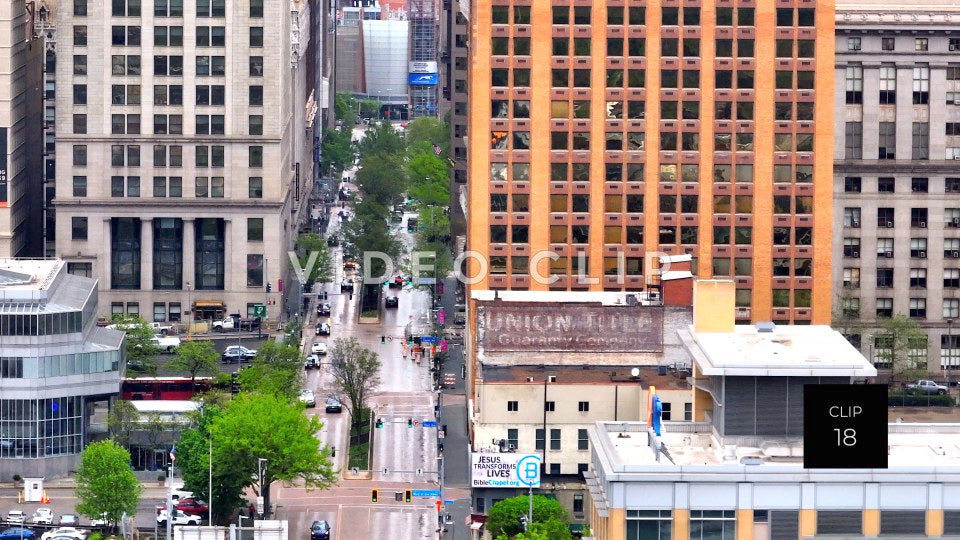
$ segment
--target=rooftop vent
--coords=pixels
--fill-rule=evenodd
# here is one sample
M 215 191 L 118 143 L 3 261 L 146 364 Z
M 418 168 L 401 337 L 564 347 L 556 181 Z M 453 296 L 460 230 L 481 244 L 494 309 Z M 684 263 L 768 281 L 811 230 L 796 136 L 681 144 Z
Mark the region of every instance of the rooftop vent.
M 755 456 L 745 456 L 740 459 L 740 464 L 750 466 L 763 465 L 764 461 L 761 457 Z
M 757 322 L 756 326 L 758 333 L 771 333 L 775 331 L 776 325 L 772 322 Z

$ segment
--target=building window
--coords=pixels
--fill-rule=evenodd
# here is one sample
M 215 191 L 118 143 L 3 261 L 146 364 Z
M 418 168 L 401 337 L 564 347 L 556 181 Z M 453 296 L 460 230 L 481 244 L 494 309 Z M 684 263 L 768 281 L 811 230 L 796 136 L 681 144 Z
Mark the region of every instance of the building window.
M 247 241 L 263 241 L 264 223 L 263 218 L 247 218 Z
M 73 114 L 73 134 L 87 134 L 87 114 Z
M 960 317 L 960 300 L 956 299 L 944 299 L 942 310 L 944 319 L 955 319 Z
M 249 76 L 254 77 L 262 77 L 264 74 L 263 56 L 251 56 L 249 59 Z
M 861 37 L 847 37 L 847 50 L 852 51 L 860 51 L 862 47 L 861 46 Z
M 584 496 L 581 494 L 574 494 L 573 499 L 573 510 L 574 514 L 582 514 L 584 511 Z
M 661 413 L 661 419 L 665 421 L 671 420 L 672 413 L 671 412 L 672 406 L 671 408 L 671 403 L 667 402 L 662 402 L 661 404 L 662 408 Z
M 86 176 L 74 176 L 72 184 L 72 195 L 75 197 L 87 197 L 87 188 L 88 182 Z
M 544 411 L 547 412 L 554 412 L 555 410 L 555 402 L 553 401 L 546 401 L 544 404 Z
M 860 268 L 843 268 L 843 288 L 860 288 Z
M 83 17 L 87 16 L 88 7 L 87 4 L 87 0 L 73 0 L 74 16 L 79 17 Z
M 166 322 L 167 313 L 167 309 L 166 304 L 161 302 L 162 303 L 153 303 L 153 322 Z
M 545 450 L 545 429 L 537 428 L 535 431 L 535 450 Z
M 248 177 L 248 198 L 263 198 L 263 181 L 262 177 Z
M 943 369 L 951 369 L 953 370 L 960 369 L 960 335 L 955 335 L 949 334 L 947 335 L 941 335 L 941 365 Z
M 111 289 L 140 289 L 140 260 L 141 220 L 134 218 L 111 218 Z
M 915 288 L 926 288 L 927 284 L 927 273 L 926 269 L 922 268 L 912 268 L 909 273 L 910 281 L 910 287 Z
M 112 16 L 120 16 L 139 17 L 141 14 L 141 5 L 140 0 L 112 0 Z
M 579 412 L 588 412 L 589 410 L 589 401 L 580 401 L 578 404 L 578 408 Z
M 944 288 L 960 288 L 960 269 L 952 268 L 948 268 L 943 270 L 943 284 Z
M 250 0 L 250 18 L 262 18 L 264 15 L 264 7 L 263 0 Z
M 195 220 L 195 289 L 200 290 L 222 290 L 224 286 L 224 252 L 225 248 L 224 231 L 224 221 L 220 219 L 206 218 Z
M 921 52 L 928 51 L 929 43 L 929 38 L 915 38 L 915 51 Z
M 882 64 L 879 69 L 879 100 L 880 104 L 896 104 L 896 80 L 897 70 L 895 65 L 889 64 Z
M 878 159 L 885 160 L 889 160 L 896 159 L 895 155 L 896 151 L 896 124 L 893 122 L 879 122 L 878 130 L 879 142 L 878 140 L 879 152 Z
M 71 217 L 72 233 L 72 240 L 88 240 L 88 217 Z
M 862 65 L 857 64 L 846 66 L 846 104 L 862 104 L 863 92 L 863 70 Z
M 153 223 L 153 287 L 157 290 L 178 290 L 182 288 L 183 261 L 183 221 L 178 218 L 154 218 Z
M 895 38 L 891 37 L 881 37 L 881 49 L 884 51 L 895 51 Z
M 735 528 L 736 522 L 735 511 L 731 510 L 690 510 L 690 540 L 735 540 Z
M 519 430 L 516 428 L 507 428 L 507 440 L 508 448 L 511 447 L 514 449 L 519 448 Z
M 226 0 L 196 0 L 197 16 L 200 17 L 225 17 L 225 12 Z M 261 11 L 262 9 L 262 0 L 260 0 Z M 251 6 L 251 13 L 253 9 L 253 6 Z
M 248 146 L 248 167 L 263 167 L 263 146 Z
M 588 429 L 578 429 L 578 450 L 588 450 L 589 448 Z
M 67 272 L 72 275 L 83 277 L 92 277 L 92 263 L 88 262 L 67 262 Z
M 894 178 L 890 177 L 879 177 L 877 183 L 877 191 L 881 193 L 887 193 L 885 192 L 893 193 L 895 190 L 895 182 Z
M 693 417 L 692 403 L 684 403 L 684 421 L 692 421 Z
M 264 43 L 264 27 L 250 27 L 249 32 L 249 46 L 252 48 L 259 48 L 263 47 Z
M 909 316 L 912 318 L 926 318 L 926 300 L 921 298 L 911 298 L 909 301 Z
M 507 401 L 507 411 L 510 412 L 517 412 L 518 410 L 518 401 Z
M 626 540 L 670 540 L 672 536 L 672 510 L 626 510 Z M 695 537 L 699 540 L 703 535 Z
M 74 46 L 79 47 L 85 47 L 87 44 L 87 26 L 83 25 L 73 25 L 73 42 Z
M 928 104 L 929 92 L 930 76 L 928 64 L 920 64 L 913 67 L 913 104 Z
M 861 193 L 861 177 L 845 177 L 844 182 L 844 191 L 848 193 Z
M 225 44 L 225 27 L 219 26 L 196 26 L 196 47 L 223 47 Z
M 264 284 L 264 256 L 261 254 L 247 254 L 247 287 L 262 287 Z
M 263 106 L 263 85 L 251 85 L 248 90 L 249 104 L 251 106 Z
M 862 159 L 862 136 L 863 126 L 861 122 L 845 122 L 845 159 Z
M 550 450 L 561 450 L 561 429 L 550 429 Z
M 912 125 L 912 159 L 919 160 L 924 160 L 929 158 L 929 123 L 923 122 L 914 122 Z
M 877 317 L 892 317 L 893 313 L 893 300 L 889 298 L 876 298 L 876 313 Z
M 923 259 L 927 258 L 927 238 L 911 238 L 910 243 L 910 250 L 911 258 L 918 258 Z
M 183 0 L 154 0 L 154 17 L 183 17 Z
M 249 135 L 263 135 L 263 115 L 248 115 L 248 125 Z

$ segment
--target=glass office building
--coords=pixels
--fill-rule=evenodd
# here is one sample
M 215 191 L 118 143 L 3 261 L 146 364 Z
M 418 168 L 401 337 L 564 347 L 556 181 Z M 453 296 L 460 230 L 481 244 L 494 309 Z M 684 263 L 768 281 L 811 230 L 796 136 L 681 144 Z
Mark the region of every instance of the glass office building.
M 65 475 L 72 470 L 85 444 L 93 439 L 89 428 L 95 405 L 117 395 L 124 365 L 123 332 L 97 327 L 96 322 L 98 297 L 96 280 L 67 274 L 65 261 L 0 259 L 0 478 L 8 478 L 12 475 L 54 477 Z

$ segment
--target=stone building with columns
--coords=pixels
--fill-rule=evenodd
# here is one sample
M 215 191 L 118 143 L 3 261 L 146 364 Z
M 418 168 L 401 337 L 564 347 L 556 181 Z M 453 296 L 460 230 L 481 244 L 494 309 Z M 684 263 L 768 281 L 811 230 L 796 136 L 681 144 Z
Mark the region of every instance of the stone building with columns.
M 914 344 L 914 358 L 933 372 L 948 376 L 960 368 L 960 331 L 954 331 L 952 322 L 960 318 L 960 65 L 960 4 L 949 0 L 913 0 L 906 2 L 886 3 L 864 0 L 843 0 L 836 8 L 836 58 L 833 281 L 835 310 L 845 334 L 882 371 L 888 367 L 885 343 L 874 336 L 887 318 L 900 313 L 916 321 L 928 335 L 927 342 Z
M 138 314 L 148 320 L 178 322 L 191 312 L 195 319 L 210 319 L 232 313 L 252 314 L 253 306 L 271 300 L 281 307 L 290 276 L 287 252 L 293 246 L 313 181 L 311 97 L 307 97 L 308 47 L 310 31 L 308 2 L 302 0 L 229 2 L 218 0 L 140 2 L 123 0 L 107 3 L 78 0 L 58 15 L 56 139 L 56 254 L 66 261 L 70 272 L 99 279 L 101 315 Z M 281 310 L 269 307 L 268 318 L 278 318 Z

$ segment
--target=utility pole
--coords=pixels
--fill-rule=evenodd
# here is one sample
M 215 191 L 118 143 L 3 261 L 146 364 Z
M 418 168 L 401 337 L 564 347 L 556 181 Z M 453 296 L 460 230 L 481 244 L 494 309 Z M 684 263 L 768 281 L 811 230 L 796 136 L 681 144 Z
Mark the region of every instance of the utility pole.
M 263 501 L 263 508 L 261 512 L 261 518 L 268 517 L 269 509 L 266 507 L 264 495 L 264 477 L 266 470 L 267 459 L 263 458 L 258 458 L 258 473 L 260 493 L 259 499 Z

